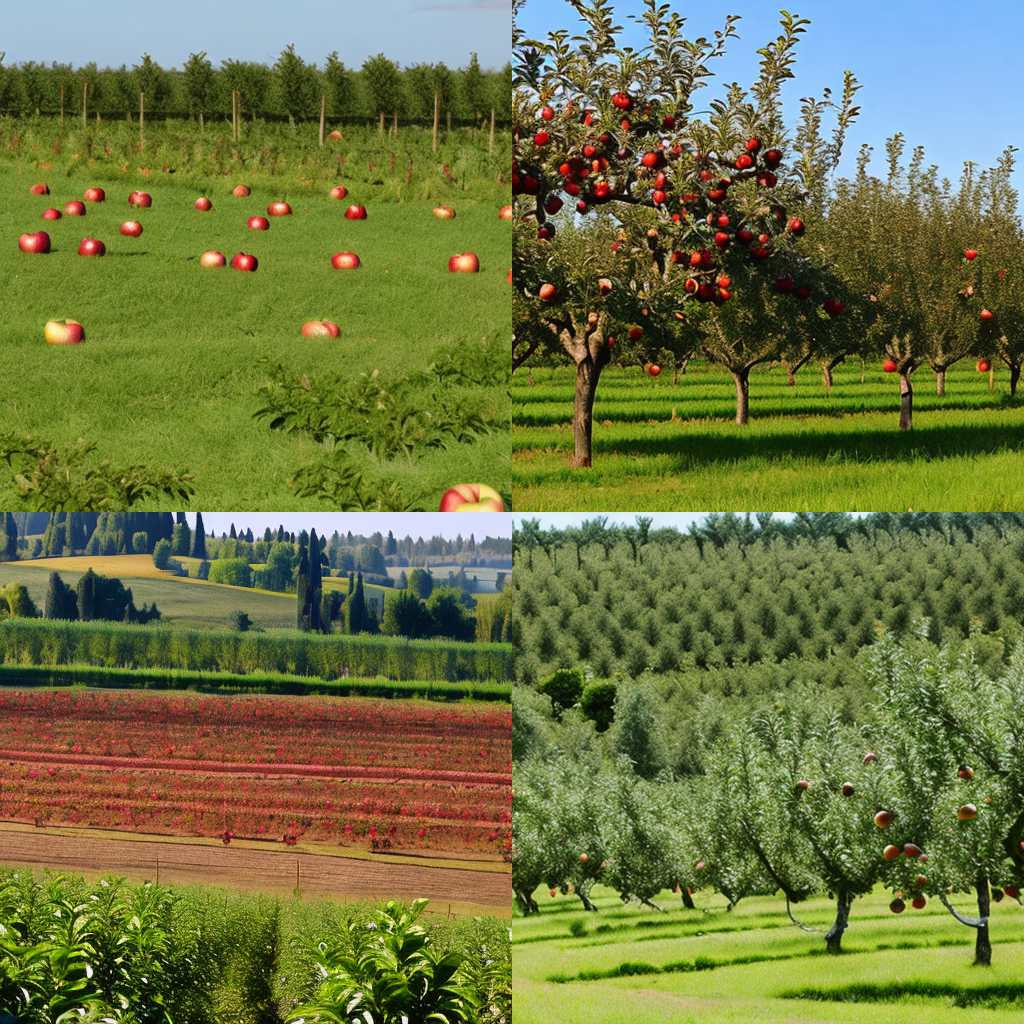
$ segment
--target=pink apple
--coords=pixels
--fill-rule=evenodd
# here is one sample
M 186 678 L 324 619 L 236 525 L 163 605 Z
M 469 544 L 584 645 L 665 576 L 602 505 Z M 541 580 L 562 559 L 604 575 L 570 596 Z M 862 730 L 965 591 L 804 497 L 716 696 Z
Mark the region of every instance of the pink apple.
M 72 345 L 82 343 L 85 339 L 85 332 L 81 323 L 69 319 L 65 320 L 47 321 L 44 330 L 44 336 L 47 343 L 53 345 Z
M 479 272 L 480 267 L 479 260 L 476 254 L 472 252 L 467 252 L 454 255 L 448 260 L 448 270 L 452 272 L 474 273 Z
M 47 184 L 42 183 L 32 185 L 29 192 L 33 195 L 50 195 L 50 190 Z
M 247 185 L 239 184 L 233 190 L 232 194 L 237 198 L 245 198 L 251 195 L 251 190 Z
M 270 222 L 264 217 L 260 215 L 253 215 L 248 218 L 247 225 L 250 230 L 259 231 L 265 231 L 270 229 Z
M 329 133 L 328 138 L 333 141 L 341 141 L 344 137 L 341 131 L 336 128 Z
M 216 268 L 225 266 L 227 261 L 223 253 L 216 251 L 206 251 L 200 257 L 199 261 L 202 268 Z
M 70 201 L 65 206 L 64 213 L 69 216 L 84 216 L 86 213 L 86 209 L 85 204 L 80 201 Z
M 101 188 L 95 187 L 91 187 L 85 190 L 83 197 L 85 201 L 95 203 L 101 203 L 105 201 L 105 191 Z
M 458 484 L 446 491 L 442 497 L 439 508 L 440 512 L 505 512 L 505 506 L 499 493 L 487 485 L 479 484 Z
M 285 201 L 279 200 L 268 205 L 267 211 L 270 216 L 277 217 L 291 215 L 293 211 L 289 203 Z
M 201 196 L 194 202 L 194 208 L 202 212 L 207 212 L 213 209 L 212 201 L 207 196 Z
M 331 321 L 327 321 L 315 320 L 304 323 L 301 329 L 301 333 L 303 337 L 338 337 L 339 333 L 338 325 Z
M 240 271 L 253 272 L 257 270 L 258 266 L 258 261 L 255 256 L 242 252 L 238 252 L 232 259 L 231 264 L 232 268 Z
M 138 191 L 133 191 L 128 198 L 129 205 L 144 208 L 148 208 L 152 206 L 152 198 L 149 193 Z
M 61 219 L 62 215 L 60 211 L 54 208 L 47 208 L 42 215 L 43 219 L 53 221 Z
M 345 210 L 345 218 L 352 220 L 365 220 L 367 217 L 367 212 L 365 206 L 358 204 L 352 204 Z
M 342 200 L 347 197 L 348 191 L 346 187 L 341 185 L 337 185 L 330 190 L 330 197 L 337 200 Z
M 19 246 L 20 250 L 27 253 L 40 254 L 50 253 L 51 245 L 50 235 L 44 231 L 39 231 L 22 234 L 19 239 Z
M 340 329 L 337 323 L 327 320 L 321 321 L 332 337 L 337 338 L 340 333 Z
M 119 231 L 122 236 L 131 237 L 139 237 L 143 232 L 143 226 L 139 221 L 131 220 L 121 224 Z
M 78 250 L 78 254 L 82 256 L 101 256 L 105 255 L 106 251 L 104 243 L 98 239 L 86 238 L 81 241 Z
M 498 213 L 499 219 L 506 221 L 511 221 L 513 218 L 513 206 L 510 204 L 506 204 L 500 208 Z
M 456 212 L 453 207 L 446 205 L 440 205 L 433 208 L 433 215 L 439 219 L 452 219 L 456 216 Z
M 359 268 L 361 264 L 359 256 L 353 252 L 346 251 L 336 253 L 331 257 L 331 262 L 334 269 L 354 269 Z

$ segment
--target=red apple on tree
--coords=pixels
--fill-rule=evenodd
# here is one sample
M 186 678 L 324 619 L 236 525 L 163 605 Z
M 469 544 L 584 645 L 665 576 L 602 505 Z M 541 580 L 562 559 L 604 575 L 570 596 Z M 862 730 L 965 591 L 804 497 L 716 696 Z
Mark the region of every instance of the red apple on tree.
M 213 206 L 212 202 L 207 196 L 201 196 L 195 200 L 194 207 L 197 211 L 206 212 L 212 210 Z
M 911 905 L 916 909 L 923 909 L 927 904 L 927 898 L 922 895 L 917 895 L 912 900 Z
M 44 329 L 44 336 L 47 343 L 53 345 L 74 345 L 85 341 L 85 332 L 82 324 L 74 320 L 67 320 L 56 320 L 47 322 Z
M 224 267 L 227 261 L 225 255 L 218 251 L 207 251 L 202 253 L 199 259 L 200 266 L 204 268 L 213 268 Z
M 61 219 L 62 215 L 60 211 L 54 208 L 49 208 L 43 212 L 42 217 L 43 219 L 53 221 Z
M 972 262 L 976 259 L 978 255 L 978 251 L 974 249 L 969 248 L 964 251 L 964 257 L 968 262 Z
M 84 216 L 86 213 L 86 209 L 85 204 L 80 201 L 70 201 L 65 206 L 64 211 L 67 216 Z
M 883 362 L 882 368 L 885 373 L 893 373 L 897 371 L 898 365 L 893 359 L 888 359 Z
M 989 360 L 984 358 L 978 360 L 976 367 L 978 373 L 988 373 L 991 368 L 991 364 Z M 961 779 L 966 776 L 961 775 Z
M 978 813 L 976 805 L 969 803 L 960 806 L 957 812 L 957 817 L 959 821 L 970 821 L 976 819 Z
M 270 222 L 266 217 L 259 215 L 253 215 L 248 218 L 247 225 L 250 230 L 259 231 L 267 231 L 270 227 Z
M 472 252 L 467 252 L 454 255 L 448 260 L 448 270 L 452 272 L 469 273 L 474 273 L 479 272 L 480 267 L 479 260 L 476 254 Z
M 80 256 L 105 256 L 106 250 L 104 243 L 97 239 L 87 237 L 81 241 L 77 251 Z
M 876 827 L 880 829 L 888 828 L 892 823 L 895 816 L 893 812 L 888 810 L 880 810 L 875 815 L 873 820 Z
M 365 220 L 367 217 L 367 212 L 365 206 L 358 204 L 351 204 L 346 210 L 344 215 L 346 219 L 353 220 Z
M 345 269 L 355 269 L 360 267 L 361 263 L 359 256 L 356 253 L 348 251 L 334 253 L 331 259 L 332 268 L 340 270 Z
M 50 252 L 51 248 L 51 242 L 49 234 L 43 230 L 36 232 L 23 233 L 19 238 L 19 246 L 20 250 L 27 253 L 40 254 L 46 254 Z
M 894 861 L 899 857 L 901 852 L 899 847 L 893 844 L 887 844 L 883 850 L 883 858 L 887 861 Z
M 902 898 L 898 897 L 892 901 L 889 906 L 892 913 L 897 914 L 904 912 L 906 905 Z
M 122 236 L 131 237 L 139 237 L 143 232 L 143 226 L 140 221 L 131 220 L 121 224 L 119 231 Z
M 440 501 L 439 512 L 505 512 L 505 505 L 499 493 L 489 486 L 481 484 L 458 484 L 446 491 Z
M 255 272 L 258 268 L 258 259 L 253 255 L 240 252 L 232 257 L 231 265 L 233 269 L 246 272 Z
M 95 203 L 101 203 L 105 201 L 105 191 L 101 188 L 95 187 L 91 187 L 85 190 L 83 197 L 85 201 Z

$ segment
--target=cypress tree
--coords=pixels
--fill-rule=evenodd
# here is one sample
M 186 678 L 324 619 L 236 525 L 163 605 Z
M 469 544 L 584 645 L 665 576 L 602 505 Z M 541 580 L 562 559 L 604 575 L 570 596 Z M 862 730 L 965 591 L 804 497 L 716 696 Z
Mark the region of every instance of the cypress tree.
M 352 635 L 367 631 L 369 624 L 366 607 L 362 572 L 359 572 L 357 578 L 354 591 L 350 595 L 346 603 L 347 613 L 347 631 Z
M 206 538 L 204 525 L 201 512 L 197 512 L 196 525 L 192 539 L 192 549 L 191 553 L 193 557 L 203 560 L 207 560 Z
M 236 530 L 235 524 L 232 521 L 230 528 L 229 538 L 238 540 L 237 539 L 238 536 Z
M 58 619 L 73 620 L 77 619 L 77 603 L 75 591 L 68 587 L 56 571 L 50 574 L 44 609 L 44 616 L 48 619 Z
M 307 599 L 309 628 L 314 631 L 321 631 L 322 576 L 321 549 L 314 529 L 310 532 L 308 561 L 309 565 L 309 586 Z
M 310 573 L 309 562 L 307 550 L 303 547 L 300 551 L 300 559 L 296 579 L 296 603 L 297 625 L 300 630 L 309 630 L 309 607 Z
M 16 521 L 12 512 L 5 512 L 4 516 L 2 540 L 0 544 L 0 561 L 13 561 L 17 559 L 17 545 L 18 533 Z
M 171 538 L 172 554 L 180 556 L 188 556 L 191 549 L 191 531 L 188 523 L 179 521 L 175 524 Z
M 79 617 L 82 621 L 89 621 L 94 618 L 95 610 L 96 588 L 97 576 L 90 567 L 79 579 L 77 589 L 77 601 Z
M 161 521 L 160 539 L 165 539 L 169 541 L 172 539 L 175 522 L 173 514 L 169 512 L 160 513 Z

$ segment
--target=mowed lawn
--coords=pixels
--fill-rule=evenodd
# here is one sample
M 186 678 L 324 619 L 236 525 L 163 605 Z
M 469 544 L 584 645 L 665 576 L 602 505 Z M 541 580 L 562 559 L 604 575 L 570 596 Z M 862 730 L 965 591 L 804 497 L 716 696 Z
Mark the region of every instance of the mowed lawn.
M 831 396 L 825 393 L 817 367 L 804 367 L 792 388 L 779 368 L 754 373 L 751 378 L 749 426 L 734 425 L 734 383 L 723 370 L 694 362 L 673 386 L 669 369 L 653 380 L 638 368 L 605 370 L 595 408 L 593 469 L 584 471 L 569 468 L 573 377 L 568 367 L 534 370 L 532 386 L 522 369 L 514 376 L 513 487 L 516 507 L 531 510 L 731 510 L 780 509 L 805 511 L 1014 510 L 1024 501 L 1024 401 L 1010 402 L 1007 372 L 997 372 L 994 391 L 988 389 L 988 376 L 976 373 L 972 361 L 965 361 L 949 371 L 945 398 L 936 397 L 933 373 L 926 367 L 915 372 L 915 429 L 904 435 L 898 429 L 898 382 L 875 366 L 868 366 L 863 384 L 859 364 L 838 367 Z
M 308 509 L 327 505 L 294 496 L 287 483 L 297 469 L 316 455 L 315 443 L 272 431 L 255 419 L 265 358 L 285 364 L 298 375 L 340 370 L 349 376 L 378 368 L 384 376 L 427 367 L 439 346 L 507 338 L 511 316 L 506 275 L 510 262 L 510 225 L 497 219 L 497 201 L 453 201 L 458 216 L 449 222 L 433 218 L 430 202 L 397 204 L 360 196 L 355 188 L 343 203 L 317 193 L 256 188 L 248 200 L 231 197 L 233 181 L 213 180 L 204 188 L 184 187 L 162 173 L 130 185 L 96 176 L 0 170 L 0 277 L 4 282 L 4 312 L 0 320 L 0 349 L 7 372 L 0 374 L 0 429 L 60 442 L 94 441 L 103 459 L 187 470 L 194 474 L 197 506 L 257 510 Z M 509 441 L 505 430 L 445 450 L 422 451 L 387 466 L 386 474 L 412 495 L 426 494 L 429 509 L 451 483 L 481 480 L 508 491 Z M 197 258 L 206 249 L 254 253 L 261 262 L 257 273 L 200 269 Z M 42 338 L 47 319 L 73 318 L 85 324 L 88 340 L 75 348 L 50 347 Z M 42 221 L 42 210 L 79 198 L 91 184 L 106 188 L 106 204 L 88 204 L 87 216 Z M 272 219 L 268 233 L 248 231 L 245 220 L 277 198 L 289 199 L 294 216 Z M 48 256 L 23 254 L 16 245 L 21 232 L 48 230 L 55 250 Z M 332 318 L 341 328 L 340 339 L 301 338 L 304 320 Z M 479 253 L 480 274 L 449 274 L 447 258 L 466 249 Z M 358 252 L 364 266 L 356 271 L 333 271 L 328 258 L 342 249 Z M 79 257 L 77 244 L 88 235 L 106 242 L 105 258 Z M 139 211 L 126 204 L 132 186 L 152 193 L 153 208 Z M 349 201 L 366 201 L 368 220 L 350 222 L 342 216 Z M 138 239 L 121 237 L 117 227 L 128 218 L 142 221 L 145 233 Z M 12 508 L 11 479 L 0 471 L 0 501 Z M 215 203 L 209 214 L 193 210 L 194 199 L 205 192 Z M 29 185 L 44 179 L 51 186 L 51 196 L 30 196 Z
M 993 967 L 972 967 L 974 931 L 959 924 L 934 900 L 923 910 L 896 916 L 887 910 L 890 897 L 880 892 L 855 903 L 842 957 L 826 956 L 822 935 L 805 933 L 789 923 L 781 898 L 745 899 L 729 914 L 721 897 L 696 894 L 697 910 L 685 910 L 670 892 L 658 899 L 664 914 L 621 904 L 615 895 L 599 890 L 599 913 L 585 913 L 575 897 L 537 895 L 543 911 L 540 916 L 513 920 L 513 981 L 516 1024 L 635 1024 L 687 1024 L 712 1021 L 727 1024 L 790 1024 L 801 1021 L 840 1024 L 904 1018 L 936 1024 L 959 1022 L 1017 1023 L 1024 1013 L 1024 909 L 1008 898 L 993 908 Z M 822 930 L 831 923 L 831 903 L 821 898 L 798 907 L 801 921 Z M 971 911 L 967 895 L 959 909 Z M 584 929 L 576 938 L 569 931 Z
M 153 567 L 151 555 L 124 555 L 126 556 L 53 558 L 28 562 L 0 563 L 0 589 L 13 581 L 23 583 L 39 607 L 44 603 L 50 573 L 57 570 L 66 583 L 74 587 L 83 573 L 90 567 L 98 573 L 119 578 L 131 588 L 136 606 L 156 602 L 164 620 L 178 626 L 218 628 L 229 628 L 231 615 L 237 610 L 246 611 L 256 626 L 264 628 L 292 628 L 296 624 L 295 594 L 281 594 L 162 574 Z

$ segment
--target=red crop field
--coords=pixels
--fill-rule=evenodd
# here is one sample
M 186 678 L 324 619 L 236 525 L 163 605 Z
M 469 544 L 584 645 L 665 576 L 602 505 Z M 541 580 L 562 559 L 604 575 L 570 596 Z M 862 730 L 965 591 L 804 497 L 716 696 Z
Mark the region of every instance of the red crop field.
M 511 817 L 511 711 L 507 708 L 471 708 L 399 701 L 270 697 L 159 696 L 125 692 L 47 692 L 14 690 L 0 693 L 0 819 L 50 825 L 72 825 L 175 835 L 274 840 L 292 845 L 299 841 L 390 850 L 508 854 Z

